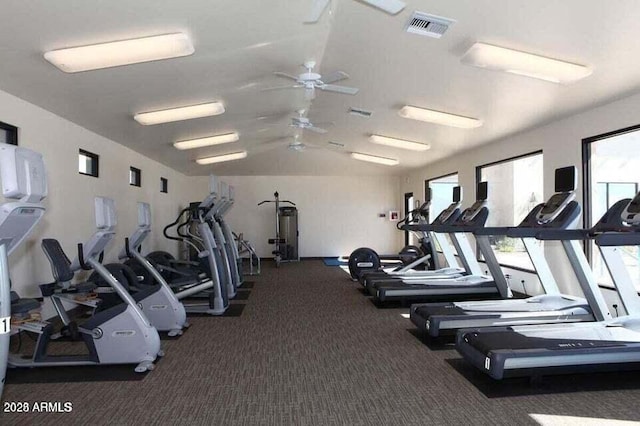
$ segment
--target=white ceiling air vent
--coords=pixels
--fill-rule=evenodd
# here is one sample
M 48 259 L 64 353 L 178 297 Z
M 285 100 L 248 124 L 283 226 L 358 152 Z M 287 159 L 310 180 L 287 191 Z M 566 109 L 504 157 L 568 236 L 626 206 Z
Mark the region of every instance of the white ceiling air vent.
M 407 25 L 406 32 L 436 38 L 441 38 L 448 29 L 455 21 L 450 19 L 415 11 L 409 20 Z
M 350 108 L 348 112 L 349 114 L 362 117 L 367 118 L 371 117 L 372 113 L 373 112 L 369 111 L 363 109 L 353 108 L 354 107 Z

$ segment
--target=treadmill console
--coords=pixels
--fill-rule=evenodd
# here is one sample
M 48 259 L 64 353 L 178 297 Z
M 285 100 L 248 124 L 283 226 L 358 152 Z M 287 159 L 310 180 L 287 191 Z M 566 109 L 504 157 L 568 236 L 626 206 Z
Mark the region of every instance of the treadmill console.
M 622 218 L 623 222 L 629 225 L 634 226 L 640 225 L 640 193 L 638 193 L 626 207 L 622 214 Z
M 462 221 L 467 222 L 473 220 L 482 209 L 482 208 L 486 206 L 486 202 L 488 195 L 488 182 L 481 182 L 477 184 L 476 193 L 476 200 L 470 208 L 466 209 L 464 214 L 462 217 Z
M 473 205 L 465 210 L 464 214 L 461 218 L 463 222 L 468 222 L 474 219 L 477 215 L 482 209 L 482 208 L 486 206 L 486 200 L 477 200 Z
M 457 186 L 453 188 L 453 201 L 454 203 L 459 202 L 462 200 L 462 188 L 459 186 Z
M 575 192 L 563 192 L 554 194 L 544 205 L 536 217 L 536 219 L 540 224 L 548 223 L 554 220 L 575 197 Z
M 554 183 L 555 185 L 554 192 L 558 193 L 569 192 L 575 191 L 577 182 L 577 172 L 575 166 L 566 167 L 555 169 Z
M 459 208 L 461 203 L 460 201 L 456 201 L 458 202 L 454 202 L 448 206 L 445 210 L 440 213 L 437 219 L 438 224 L 439 223 L 443 223 L 447 221 L 455 211 L 455 210 Z

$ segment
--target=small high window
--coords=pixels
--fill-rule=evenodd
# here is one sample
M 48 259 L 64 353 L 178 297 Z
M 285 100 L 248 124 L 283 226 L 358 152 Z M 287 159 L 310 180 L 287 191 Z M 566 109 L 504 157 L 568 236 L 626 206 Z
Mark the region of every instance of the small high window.
M 18 128 L 6 123 L 0 122 L 0 143 L 5 143 L 14 145 L 18 145 Z
M 162 177 L 160 178 L 161 184 L 161 192 L 164 193 L 168 193 L 168 179 L 166 178 Z
M 129 176 L 129 184 L 132 186 L 140 187 L 141 185 L 141 170 L 137 168 L 133 167 L 130 167 Z
M 99 177 L 99 155 L 80 149 L 78 157 L 78 167 L 79 173 L 88 176 Z

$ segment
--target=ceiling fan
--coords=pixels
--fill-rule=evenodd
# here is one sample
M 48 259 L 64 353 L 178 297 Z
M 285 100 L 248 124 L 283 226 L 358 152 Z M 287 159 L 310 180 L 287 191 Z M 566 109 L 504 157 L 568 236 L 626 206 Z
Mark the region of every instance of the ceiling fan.
M 264 89 L 265 90 L 274 90 L 294 88 L 304 88 L 305 92 L 305 97 L 308 101 L 314 98 L 316 89 L 332 92 L 353 95 L 357 94 L 359 89 L 350 87 L 331 84 L 338 81 L 349 78 L 348 74 L 342 71 L 336 71 L 323 77 L 319 74 L 312 71 L 317 62 L 313 61 L 307 61 L 302 65 L 307 71 L 296 76 L 282 72 L 275 72 L 274 74 L 280 77 L 287 78 L 295 81 L 296 83 L 292 85 L 281 86 Z
M 292 121 L 289 126 L 297 129 L 304 130 L 308 130 L 313 132 L 322 134 L 327 133 L 327 130 L 317 126 L 312 123 L 305 115 L 306 111 L 303 109 L 297 111 L 298 115 L 297 117 L 292 117 Z M 333 125 L 333 123 L 317 123 L 323 125 Z
M 327 147 L 302 141 L 301 135 L 297 133 L 292 137 L 287 137 L 275 139 L 262 144 L 258 147 L 257 152 L 270 150 L 278 146 L 286 146 L 289 151 L 302 152 L 308 149 L 333 149 L 331 148 L 339 149 L 344 148 L 343 144 L 335 142 L 329 142 Z
M 394 15 L 403 10 L 406 6 L 405 2 L 398 0 L 359 0 L 362 2 L 382 10 L 390 14 Z M 330 0 L 314 0 L 312 8 L 307 18 L 304 22 L 307 23 L 315 23 L 319 20 L 329 4 Z

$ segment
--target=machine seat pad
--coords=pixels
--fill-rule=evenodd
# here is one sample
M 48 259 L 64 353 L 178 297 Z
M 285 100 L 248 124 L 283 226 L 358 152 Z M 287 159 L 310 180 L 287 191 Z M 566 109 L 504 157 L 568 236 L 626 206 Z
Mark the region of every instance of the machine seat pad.
M 25 314 L 32 310 L 39 309 L 41 306 L 39 301 L 35 299 L 19 298 L 14 301 L 12 297 L 11 306 L 11 310 L 12 314 Z

